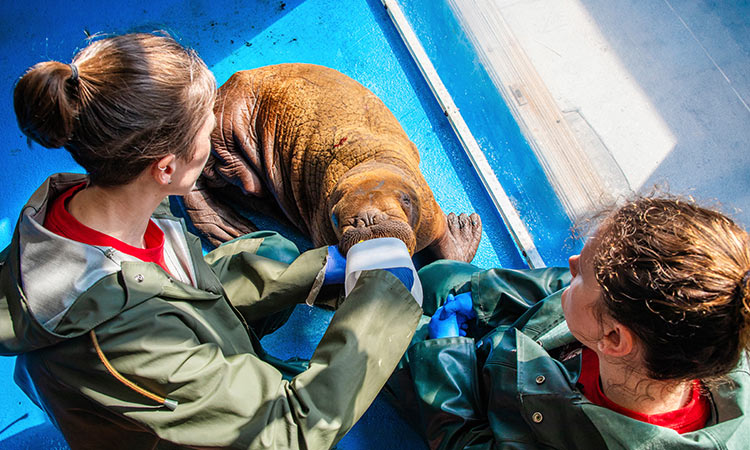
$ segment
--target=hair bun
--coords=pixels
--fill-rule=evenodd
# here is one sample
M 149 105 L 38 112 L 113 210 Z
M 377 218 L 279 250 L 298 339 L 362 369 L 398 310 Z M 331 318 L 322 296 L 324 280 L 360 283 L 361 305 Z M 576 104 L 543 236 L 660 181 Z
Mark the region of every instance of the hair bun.
M 14 107 L 19 127 L 25 135 L 45 147 L 50 148 L 62 147 L 68 142 L 73 133 L 76 111 L 73 85 L 78 81 L 77 68 L 73 72 L 73 66 L 54 61 L 49 61 L 36 64 L 23 75 L 16 84 L 14 91 Z

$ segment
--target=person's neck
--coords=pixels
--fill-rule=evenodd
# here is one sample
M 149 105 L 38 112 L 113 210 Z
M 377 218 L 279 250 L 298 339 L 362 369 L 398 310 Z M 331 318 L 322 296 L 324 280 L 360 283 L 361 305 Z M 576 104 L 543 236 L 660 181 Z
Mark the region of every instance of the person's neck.
M 140 183 L 131 183 L 124 186 L 110 187 L 89 186 L 78 192 L 74 197 L 69 200 L 67 207 L 69 213 L 84 225 L 121 241 L 129 245 L 140 248 L 145 248 L 144 237 L 151 215 L 163 198 L 154 190 L 146 188 Z
M 676 410 L 686 405 L 692 397 L 692 381 L 677 382 L 668 380 L 658 380 L 648 377 L 643 367 L 631 367 L 630 363 L 611 359 L 599 354 L 599 363 L 600 381 L 603 392 L 610 400 L 622 407 L 644 414 L 658 414 Z

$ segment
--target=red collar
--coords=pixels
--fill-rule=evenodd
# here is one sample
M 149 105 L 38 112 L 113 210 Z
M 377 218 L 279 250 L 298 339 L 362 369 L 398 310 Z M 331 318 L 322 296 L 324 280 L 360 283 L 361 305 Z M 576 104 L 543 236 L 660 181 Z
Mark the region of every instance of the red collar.
M 694 380 L 691 400 L 685 406 L 676 410 L 658 414 L 643 414 L 620 406 L 612 401 L 603 393 L 599 380 L 599 362 L 597 354 L 589 348 L 584 348 L 582 352 L 582 370 L 578 382 L 582 392 L 588 400 L 595 404 L 640 421 L 672 429 L 681 434 L 698 430 L 704 427 L 710 416 L 710 405 L 707 397 L 701 394 L 701 384 L 699 380 Z
M 84 188 L 87 183 L 82 183 L 72 187 L 53 200 L 50 205 L 44 221 L 44 227 L 61 236 L 79 242 L 90 245 L 111 247 L 121 252 L 135 257 L 146 262 L 154 262 L 167 270 L 163 255 L 164 241 L 164 232 L 150 219 L 144 236 L 145 248 L 135 247 L 89 227 L 81 223 L 67 211 L 67 203 L 76 193 Z

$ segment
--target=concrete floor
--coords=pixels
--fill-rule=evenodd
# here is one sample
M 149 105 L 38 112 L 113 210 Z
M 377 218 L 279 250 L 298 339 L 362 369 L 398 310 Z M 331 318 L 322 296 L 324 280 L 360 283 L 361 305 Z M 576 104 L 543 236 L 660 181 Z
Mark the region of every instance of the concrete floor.
M 750 226 L 750 154 L 747 150 L 750 134 L 750 2 L 707 0 L 449 0 L 501 92 L 515 113 L 520 124 L 571 216 L 583 215 L 600 200 L 607 201 L 631 191 L 648 192 L 656 185 L 675 194 L 689 195 L 722 208 L 746 227 Z M 578 201 L 582 191 L 591 198 Z M 562 156 L 569 164 L 559 163 Z

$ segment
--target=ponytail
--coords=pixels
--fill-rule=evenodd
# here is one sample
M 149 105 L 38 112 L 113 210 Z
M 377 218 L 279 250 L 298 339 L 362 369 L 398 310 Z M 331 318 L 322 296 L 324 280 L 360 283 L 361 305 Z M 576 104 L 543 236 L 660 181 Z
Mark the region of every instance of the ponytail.
M 80 76 L 73 70 L 74 66 L 54 61 L 49 61 L 36 64 L 23 75 L 17 83 L 14 92 L 14 107 L 19 127 L 26 136 L 47 148 L 55 148 L 64 146 L 70 139 L 73 133 L 77 111 L 77 86 L 80 81 Z

